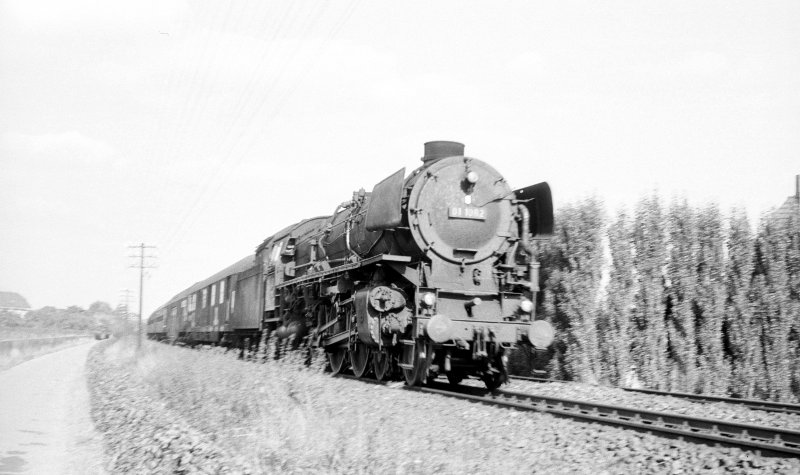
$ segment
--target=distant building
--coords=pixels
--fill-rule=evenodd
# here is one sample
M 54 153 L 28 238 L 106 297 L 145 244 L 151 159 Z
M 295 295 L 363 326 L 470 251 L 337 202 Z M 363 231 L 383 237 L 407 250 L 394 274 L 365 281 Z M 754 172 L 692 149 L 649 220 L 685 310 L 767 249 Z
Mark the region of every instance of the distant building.
M 19 294 L 14 292 L 10 292 L 0 291 L 0 311 L 7 311 L 23 317 L 31 308 L 26 299 Z
M 776 221 L 788 220 L 790 216 L 794 215 L 796 219 L 800 219 L 800 175 L 796 175 L 796 190 L 794 196 L 789 196 L 785 202 L 773 213 L 772 218 Z

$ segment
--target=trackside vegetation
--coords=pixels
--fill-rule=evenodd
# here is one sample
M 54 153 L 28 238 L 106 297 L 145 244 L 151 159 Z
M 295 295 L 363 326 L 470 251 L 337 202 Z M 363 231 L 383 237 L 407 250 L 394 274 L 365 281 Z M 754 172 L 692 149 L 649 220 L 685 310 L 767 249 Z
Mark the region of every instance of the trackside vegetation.
M 741 208 L 724 213 L 716 205 L 692 206 L 686 200 L 674 199 L 667 206 L 657 194 L 643 198 L 631 213 L 623 210 L 610 217 L 597 197 L 567 205 L 556 211 L 557 229 L 552 241 L 540 246 L 540 258 L 544 272 L 541 311 L 557 328 L 557 340 L 550 352 L 548 368 L 552 377 L 613 385 L 638 385 L 655 389 L 797 402 L 800 395 L 800 215 L 765 214 L 755 229 Z M 531 356 L 521 351 L 512 369 L 521 374 L 532 370 Z
M 768 459 L 733 448 L 709 447 L 603 425 L 583 423 L 536 412 L 522 412 L 476 404 L 445 397 L 402 390 L 404 381 L 381 385 L 332 377 L 322 372 L 323 364 L 304 365 L 303 351 L 284 352 L 285 346 L 272 341 L 260 347 L 268 350 L 244 353 L 217 348 L 191 349 L 147 341 L 139 352 L 132 337 L 100 341 L 90 350 L 87 365 L 92 417 L 104 440 L 104 463 L 108 473 L 182 473 L 249 474 L 275 473 L 418 474 L 441 473 L 687 473 L 797 473 L 796 463 L 786 459 Z M 578 386 L 595 394 L 597 386 L 571 385 L 559 391 L 579 395 Z M 284 357 L 275 361 L 273 352 L 282 352 Z

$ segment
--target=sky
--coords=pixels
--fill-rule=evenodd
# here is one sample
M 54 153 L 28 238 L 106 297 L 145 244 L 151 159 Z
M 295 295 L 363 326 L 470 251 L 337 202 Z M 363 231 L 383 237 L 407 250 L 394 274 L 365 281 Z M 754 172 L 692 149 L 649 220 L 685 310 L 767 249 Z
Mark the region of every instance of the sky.
M 303 218 L 329 214 L 356 189 L 367 189 L 404 166 L 408 173 L 420 164 L 424 141 L 455 140 L 466 144 L 466 155 L 488 161 L 516 188 L 548 180 L 557 207 L 596 195 L 610 211 L 633 208 L 643 196 L 657 191 L 667 202 L 676 196 L 695 204 L 745 208 L 752 221 L 793 194 L 800 161 L 800 1 L 502 1 L 459 1 L 157 0 L 0 0 L 0 290 L 20 292 L 33 307 L 78 305 L 85 308 L 98 299 L 117 306 L 125 289 L 131 289 L 131 310 L 137 311 L 139 276 L 129 245 L 150 244 L 143 308 L 145 316 L 181 290 L 253 252 L 265 237 Z

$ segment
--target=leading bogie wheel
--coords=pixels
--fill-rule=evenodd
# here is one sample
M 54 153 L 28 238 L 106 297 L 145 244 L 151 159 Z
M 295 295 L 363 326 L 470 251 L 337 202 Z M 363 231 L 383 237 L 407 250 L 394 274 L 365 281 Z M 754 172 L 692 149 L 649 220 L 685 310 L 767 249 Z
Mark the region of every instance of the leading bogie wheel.
M 483 374 L 481 379 L 483 380 L 487 388 L 491 391 L 498 389 L 502 384 L 506 383 L 508 378 L 507 374 L 506 363 L 503 358 L 503 354 L 504 350 L 501 347 L 494 357 L 494 364 L 488 367 L 486 371 Z
M 453 385 L 457 385 L 462 382 L 465 376 L 464 373 L 451 371 L 446 374 L 449 383 Z
M 427 379 L 427 374 L 432 348 L 421 341 L 416 341 L 415 345 L 404 345 L 402 362 L 408 364 L 412 364 L 412 369 L 403 368 L 403 372 L 408 386 L 416 386 L 423 385 Z
M 351 352 L 351 363 L 354 375 L 359 378 L 365 377 L 370 366 L 369 364 L 371 349 L 365 344 L 359 341 L 353 345 Z
M 485 373 L 481 378 L 489 391 L 493 391 L 497 389 L 506 381 L 506 377 L 501 373 Z

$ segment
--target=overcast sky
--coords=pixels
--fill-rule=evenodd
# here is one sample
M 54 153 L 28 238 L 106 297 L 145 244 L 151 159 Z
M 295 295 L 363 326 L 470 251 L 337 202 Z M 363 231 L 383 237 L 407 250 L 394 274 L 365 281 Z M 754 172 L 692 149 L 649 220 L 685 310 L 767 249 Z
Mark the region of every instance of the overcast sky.
M 145 315 L 183 288 L 252 252 L 266 236 L 302 218 L 327 214 L 360 187 L 367 189 L 401 167 L 416 168 L 426 140 L 463 141 L 467 155 L 489 161 L 516 188 L 548 180 L 557 206 L 592 195 L 603 199 L 612 213 L 622 205 L 631 210 L 642 196 L 656 189 L 666 199 L 685 196 L 692 203 L 745 207 L 753 220 L 794 193 L 794 176 L 800 169 L 800 1 L 641 2 L 338 1 L 0 0 L 0 290 L 20 292 L 35 307 L 119 303 L 120 288 L 138 292 L 138 278 L 126 245 L 142 242 L 157 246 L 158 267 L 145 282 Z

